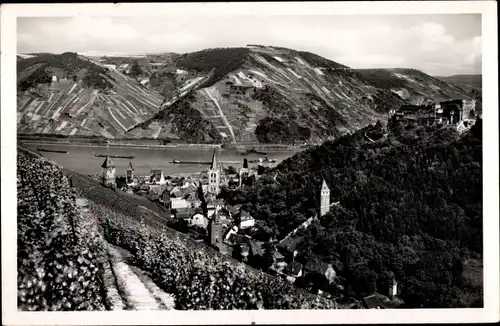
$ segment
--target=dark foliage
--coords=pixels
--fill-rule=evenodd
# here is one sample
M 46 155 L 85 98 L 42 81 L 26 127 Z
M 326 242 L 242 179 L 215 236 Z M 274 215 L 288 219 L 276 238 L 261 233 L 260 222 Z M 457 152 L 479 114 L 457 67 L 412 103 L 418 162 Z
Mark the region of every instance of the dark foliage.
M 185 54 L 181 56 L 177 59 L 177 64 L 182 67 L 189 70 L 193 70 L 199 73 L 210 73 L 210 78 L 204 83 L 204 87 L 209 87 L 227 75 L 227 73 L 231 72 L 241 67 L 244 63 L 248 53 L 249 53 L 249 49 L 245 48 L 215 48 L 197 52 Z
M 98 236 L 95 221 L 82 220 L 75 203 L 75 192 L 62 172 L 60 168 L 19 148 L 17 166 L 17 185 L 18 201 L 17 218 L 18 306 L 19 310 L 40 311 L 104 310 L 103 292 L 104 288 L 102 276 L 105 257 L 102 248 L 102 239 Z
M 312 53 L 305 51 L 298 51 L 299 55 L 305 59 L 308 62 L 312 64 L 317 67 L 339 68 L 348 68 L 347 66 L 343 65 L 331 60 L 329 60 L 313 53 Z
M 393 76 L 391 72 L 387 70 L 381 69 L 360 69 L 356 71 L 360 76 L 364 82 L 378 88 L 385 89 L 397 89 L 404 88 L 407 83 L 402 79 Z
M 106 75 L 106 69 L 96 65 L 89 61 L 79 57 L 77 53 L 67 52 L 59 55 L 55 54 L 40 54 L 35 57 L 22 60 L 17 63 L 17 67 L 18 75 L 22 72 L 35 65 L 43 65 L 46 71 L 50 69 L 61 69 L 66 75 L 72 77 L 79 75 L 80 71 L 85 71 L 83 78 L 85 84 L 90 87 L 95 87 L 102 90 L 112 88 L 112 84 L 106 79 L 108 78 L 113 79 Z M 46 78 L 44 77 L 38 81 L 41 83 L 47 83 Z M 37 83 L 30 82 L 30 86 L 36 86 Z M 40 76 L 41 72 L 38 68 L 36 71 Z M 31 79 L 30 75 L 24 79 Z M 20 85 L 20 90 L 24 88 Z M 19 82 L 22 84 L 24 80 Z
M 143 71 L 138 62 L 139 61 L 134 61 L 130 69 L 129 75 L 132 77 L 137 77 L 143 74 Z
M 267 174 L 252 187 L 224 194 L 231 204 L 248 202 L 249 213 L 283 236 L 314 214 L 319 204 L 319 190 L 323 177 L 331 188 L 331 201 L 339 201 L 339 206 L 333 206 L 330 212 L 303 232 L 304 239 L 299 247 L 305 256 L 316 255 L 331 263 L 357 295 L 368 294 L 376 289 L 385 292 L 389 274 L 393 273 L 401 285 L 401 295 L 408 307 L 463 307 L 482 304 L 482 280 L 469 279 L 460 271 L 467 261 L 482 261 L 482 123 L 480 119 L 470 132 L 461 138 L 451 129 L 420 128 L 403 131 L 383 139 L 382 125 L 367 127 L 355 133 L 298 154 L 284 161 L 276 169 L 281 173 L 276 183 Z M 366 136 L 377 141 L 373 143 L 366 140 Z
M 113 88 L 113 86 L 106 78 L 104 74 L 95 70 L 88 70 L 83 78 L 83 81 L 86 86 L 91 87 L 102 90 L 105 90 Z
M 264 143 L 292 143 L 295 141 L 303 141 L 309 139 L 311 134 L 309 129 L 298 125 L 295 121 L 267 117 L 259 121 L 259 123 L 255 130 L 255 134 L 259 142 Z
M 44 65 L 40 67 L 39 67 L 26 78 L 19 83 L 18 88 L 19 90 L 24 91 L 25 91 L 40 84 L 50 84 L 51 82 L 51 78 L 47 72 L 46 70 L 46 66 Z
M 194 143 L 222 143 L 222 137 L 213 124 L 209 121 L 203 118 L 202 114 L 196 109 L 192 107 L 189 101 L 189 97 L 176 102 L 171 106 L 159 112 L 155 118 L 173 124 L 172 132 L 178 135 L 182 140 Z

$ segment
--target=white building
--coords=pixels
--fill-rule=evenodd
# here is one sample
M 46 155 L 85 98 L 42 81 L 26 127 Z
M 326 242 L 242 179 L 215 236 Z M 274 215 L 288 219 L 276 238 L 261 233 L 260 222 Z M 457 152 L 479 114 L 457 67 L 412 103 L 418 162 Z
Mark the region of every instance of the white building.
M 200 213 L 197 213 L 192 216 L 192 217 L 188 219 L 188 225 L 191 226 L 197 225 L 198 226 L 205 228 L 207 228 L 208 224 L 208 219 L 204 217 L 204 215 Z
M 170 207 L 173 209 L 179 209 L 191 207 L 188 201 L 186 199 L 182 198 L 177 198 L 174 197 L 170 198 Z
M 247 211 L 241 210 L 239 215 L 238 222 L 238 227 L 241 229 L 252 227 L 255 225 L 255 220 Z

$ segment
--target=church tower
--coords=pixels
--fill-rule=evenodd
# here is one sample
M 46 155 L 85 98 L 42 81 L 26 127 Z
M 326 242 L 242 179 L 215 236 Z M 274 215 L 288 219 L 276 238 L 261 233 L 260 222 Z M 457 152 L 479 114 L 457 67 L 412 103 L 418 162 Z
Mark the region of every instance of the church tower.
M 322 216 L 329 212 L 330 208 L 330 190 L 327 185 L 325 180 L 323 178 L 323 181 L 321 189 L 321 195 L 320 212 L 320 216 Z
M 208 171 L 208 176 L 209 180 L 208 191 L 209 192 L 213 194 L 218 194 L 220 191 L 220 170 L 218 165 L 217 162 L 216 150 L 214 149 L 211 165 L 209 170 Z
M 102 184 L 107 187 L 115 188 L 116 187 L 115 178 L 115 166 L 109 156 L 108 155 L 101 166 L 102 170 Z

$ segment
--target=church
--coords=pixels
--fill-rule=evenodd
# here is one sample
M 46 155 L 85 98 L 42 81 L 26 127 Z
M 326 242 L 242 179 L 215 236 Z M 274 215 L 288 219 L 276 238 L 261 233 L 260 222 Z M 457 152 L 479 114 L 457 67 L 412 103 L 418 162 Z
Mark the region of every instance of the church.
M 222 181 L 224 177 L 224 172 L 222 166 L 219 165 L 217 159 L 217 154 L 215 148 L 214 150 L 210 167 L 208 171 L 208 193 L 216 196 L 217 195 L 219 194 Z

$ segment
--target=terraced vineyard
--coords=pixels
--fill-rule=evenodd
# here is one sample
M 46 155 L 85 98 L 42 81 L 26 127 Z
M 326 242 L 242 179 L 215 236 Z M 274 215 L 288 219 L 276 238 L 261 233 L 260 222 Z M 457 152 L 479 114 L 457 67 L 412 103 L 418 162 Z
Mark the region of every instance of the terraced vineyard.
M 108 80 L 114 86 L 111 90 L 104 92 L 83 86 L 81 83 L 68 80 L 53 81 L 49 86 L 40 84 L 38 91 L 43 96 L 39 97 L 22 95 L 18 100 L 18 107 L 19 123 L 24 117 L 24 123 L 20 126 L 19 131 L 41 133 L 58 133 L 68 135 L 85 135 L 100 134 L 111 138 L 123 134 L 129 129 L 147 119 L 153 114 L 157 112 L 162 102 L 161 96 L 155 92 L 147 89 L 130 78 L 119 73 L 109 72 Z
M 386 122 L 390 110 L 405 104 L 428 100 L 444 100 L 470 97 L 467 92 L 459 87 L 445 83 L 416 70 L 356 70 L 314 54 L 282 48 L 250 45 L 245 48 L 212 49 L 185 55 L 174 63 L 177 67 L 208 78 L 207 83 L 201 88 L 194 90 L 192 98 L 184 104 L 184 108 L 196 109 L 204 119 L 196 129 L 217 130 L 224 142 L 248 143 L 261 142 L 283 142 L 304 141 L 317 142 L 334 138 L 380 120 Z M 155 117 L 129 133 L 137 137 L 153 137 L 162 135 L 154 130 L 182 129 L 183 122 Z M 193 128 L 190 120 L 189 125 L 184 124 L 185 129 Z M 204 138 L 197 136 L 190 141 L 197 141 Z

